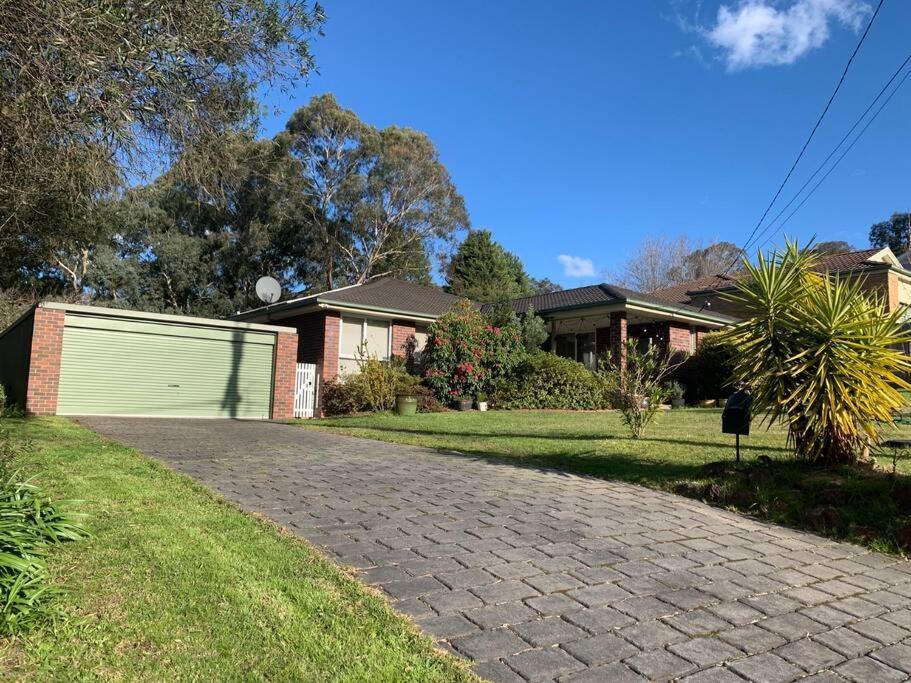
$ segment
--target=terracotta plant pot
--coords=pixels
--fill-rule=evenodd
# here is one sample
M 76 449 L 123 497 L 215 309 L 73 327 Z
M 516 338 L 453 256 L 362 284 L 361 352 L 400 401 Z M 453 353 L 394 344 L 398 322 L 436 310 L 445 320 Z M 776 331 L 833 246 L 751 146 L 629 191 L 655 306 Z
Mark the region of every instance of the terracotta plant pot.
M 703 399 L 698 402 L 699 407 L 708 408 L 715 407 L 716 403 L 716 399 Z

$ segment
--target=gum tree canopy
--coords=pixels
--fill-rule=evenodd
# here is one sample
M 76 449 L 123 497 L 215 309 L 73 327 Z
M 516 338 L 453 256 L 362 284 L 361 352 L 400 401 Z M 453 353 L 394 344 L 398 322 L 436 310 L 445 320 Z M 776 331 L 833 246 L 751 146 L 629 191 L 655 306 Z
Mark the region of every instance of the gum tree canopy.
M 321 6 L 299 0 L 196 0 L 187 3 L 168 0 L 0 0 L 0 169 L 0 250 L 10 259 L 10 250 L 26 249 L 37 233 L 61 241 L 96 198 L 124 182 L 164 168 L 169 162 L 192 159 L 208 170 L 217 165 L 218 146 L 205 155 L 209 141 L 229 131 L 252 127 L 258 111 L 252 94 L 261 83 L 285 84 L 306 76 L 314 66 L 309 44 L 324 22 Z M 180 171 L 193 176 L 194 168 L 184 167 Z

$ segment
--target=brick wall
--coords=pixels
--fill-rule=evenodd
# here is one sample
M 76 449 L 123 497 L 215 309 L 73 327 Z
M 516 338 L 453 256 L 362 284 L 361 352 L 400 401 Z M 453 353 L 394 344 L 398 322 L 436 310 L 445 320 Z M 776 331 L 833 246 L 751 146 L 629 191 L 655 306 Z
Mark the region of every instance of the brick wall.
M 289 419 L 293 417 L 296 367 L 298 351 L 298 335 L 291 333 L 277 333 L 274 363 L 273 390 L 271 418 L 276 420 L 283 419 Z
M 56 414 L 65 315 L 65 311 L 39 307 L 34 310 L 34 318 L 26 400 L 26 413 L 36 416 Z
M 668 347 L 672 353 L 681 352 L 686 353 L 690 353 L 691 349 L 691 331 L 689 326 L 675 323 L 669 323 L 667 333 Z
M 322 382 L 333 379 L 338 375 L 340 344 L 341 315 L 337 312 L 326 312 L 324 320 L 322 355 L 317 369 Z
M 393 320 L 392 325 L 392 355 L 404 357 L 409 356 L 411 342 L 416 330 L 416 326 L 414 321 L 400 320 Z

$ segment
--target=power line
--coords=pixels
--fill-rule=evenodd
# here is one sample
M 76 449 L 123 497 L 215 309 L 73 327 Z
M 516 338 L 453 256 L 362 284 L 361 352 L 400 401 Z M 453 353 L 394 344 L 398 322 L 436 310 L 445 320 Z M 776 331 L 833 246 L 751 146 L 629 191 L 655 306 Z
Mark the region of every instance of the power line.
M 903 77 L 878 109 L 836 161 L 798 205 L 779 226 L 777 231 L 781 229 L 808 200 L 850 151 L 883 110 L 892 98 L 911 75 L 911 70 L 908 70 Z M 763 245 L 764 246 L 771 240 L 775 233 L 772 233 Z
M 790 200 L 762 230 L 755 239 L 757 243 L 771 230 L 778 220 L 798 198 L 849 138 L 904 69 L 911 61 L 911 53 L 910 53 L 889 79 L 839 142 L 819 165 Z M 896 89 L 901 88 L 901 82 Z M 767 239 L 763 244 L 769 243 Z M 891 99 L 892 95 L 886 100 Z
M 739 253 L 744 253 L 749 248 L 752 241 L 773 206 L 777 200 L 809 145 L 830 108 L 846 77 L 850 67 L 864 42 L 885 0 L 880 0 L 856 46 L 844 68 L 836 86 L 801 149 L 759 220 L 741 249 Z M 736 258 L 724 272 L 725 275 L 736 264 Z

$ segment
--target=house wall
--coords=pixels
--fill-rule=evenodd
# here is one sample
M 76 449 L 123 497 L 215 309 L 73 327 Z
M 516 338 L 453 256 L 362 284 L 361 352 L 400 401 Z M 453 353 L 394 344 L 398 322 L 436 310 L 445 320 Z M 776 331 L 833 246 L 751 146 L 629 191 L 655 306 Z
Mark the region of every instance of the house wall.
M 23 317 L 11 327 L 4 331 L 0 339 L 0 384 L 6 390 L 8 403 L 24 410 L 26 405 L 34 315 L 34 310 Z
M 415 321 L 401 320 L 393 320 L 392 325 L 392 355 L 396 356 L 405 357 L 409 355 L 411 342 L 414 336 L 416 329 Z

